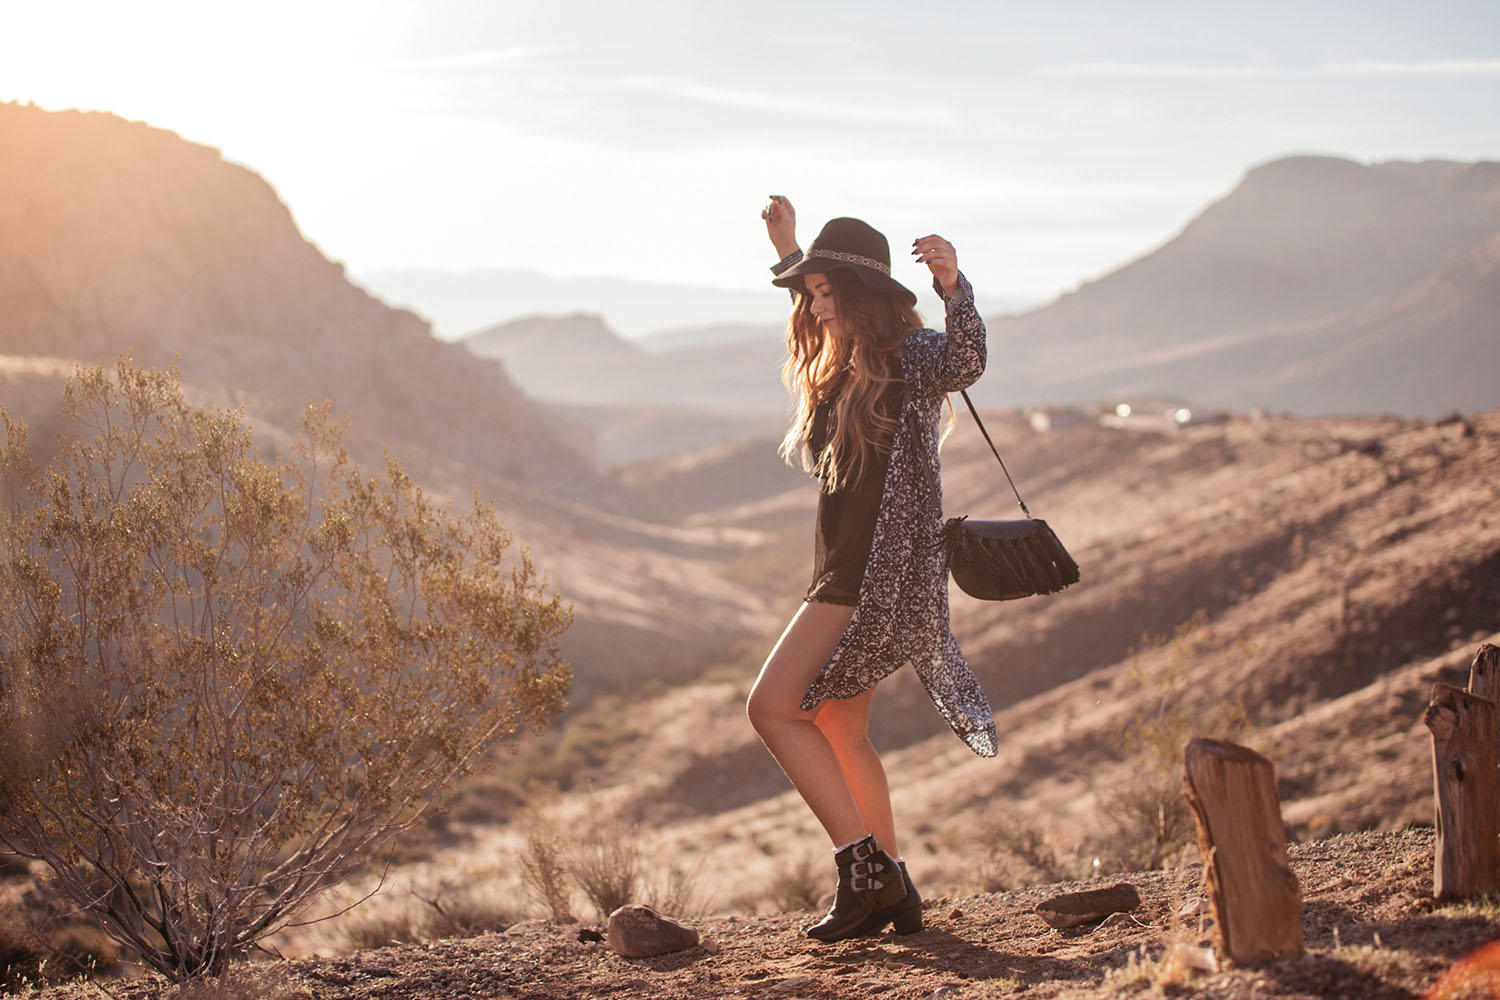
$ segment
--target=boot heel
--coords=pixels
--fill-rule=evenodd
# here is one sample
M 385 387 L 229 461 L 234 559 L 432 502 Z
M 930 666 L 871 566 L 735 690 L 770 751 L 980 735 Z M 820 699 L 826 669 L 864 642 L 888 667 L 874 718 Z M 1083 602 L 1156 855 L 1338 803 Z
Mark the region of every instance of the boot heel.
M 902 912 L 893 919 L 892 926 L 895 933 L 905 935 L 922 931 L 924 926 L 921 905 L 920 904 Z

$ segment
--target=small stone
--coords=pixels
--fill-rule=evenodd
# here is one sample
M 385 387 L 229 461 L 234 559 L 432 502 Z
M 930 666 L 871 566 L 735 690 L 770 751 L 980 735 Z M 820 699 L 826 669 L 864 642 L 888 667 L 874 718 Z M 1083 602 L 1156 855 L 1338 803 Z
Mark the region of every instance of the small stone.
M 1185 902 L 1177 911 L 1177 915 L 1184 919 L 1209 913 L 1210 907 L 1207 897 L 1199 897 Z
M 590 928 L 580 928 L 577 934 L 577 940 L 581 943 L 598 943 L 604 941 L 604 935 L 597 931 Z
M 698 945 L 699 935 L 697 930 L 679 923 L 644 905 L 630 904 L 621 907 L 610 914 L 607 931 L 607 944 L 611 951 L 626 958 L 647 957 L 686 949 Z
M 928 1000 L 942 1000 L 945 998 L 955 996 L 958 992 L 957 987 L 952 985 L 946 985 L 936 988 L 930 996 Z
M 780 992 L 790 992 L 804 989 L 816 985 L 817 980 L 811 976 L 797 976 L 765 984 L 765 989 Z
M 948 919 L 953 920 L 957 920 L 963 917 L 963 911 L 956 907 L 948 914 Z

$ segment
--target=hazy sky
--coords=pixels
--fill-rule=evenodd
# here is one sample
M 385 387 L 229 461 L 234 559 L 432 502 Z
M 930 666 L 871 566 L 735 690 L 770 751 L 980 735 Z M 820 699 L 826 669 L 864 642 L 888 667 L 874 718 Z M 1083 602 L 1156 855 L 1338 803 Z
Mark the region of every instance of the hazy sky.
M 351 269 L 528 266 L 556 275 L 596 274 L 729 287 L 760 286 L 770 254 L 757 214 L 767 193 L 786 193 L 798 206 L 804 244 L 829 215 L 860 215 L 884 230 L 897 248 L 932 230 L 957 244 L 962 266 L 989 295 L 1046 296 L 1106 271 L 1170 236 L 1208 200 L 1229 190 L 1249 166 L 1293 152 L 1324 152 L 1365 160 L 1400 158 L 1500 159 L 1500 3 L 1484 2 L 1083 2 L 755 2 L 424 0 L 71 3 L 8 4 L 0 37 L 0 99 L 116 111 L 211 145 L 268 178 L 308 236 Z M 897 277 L 921 285 L 915 265 L 899 264 Z

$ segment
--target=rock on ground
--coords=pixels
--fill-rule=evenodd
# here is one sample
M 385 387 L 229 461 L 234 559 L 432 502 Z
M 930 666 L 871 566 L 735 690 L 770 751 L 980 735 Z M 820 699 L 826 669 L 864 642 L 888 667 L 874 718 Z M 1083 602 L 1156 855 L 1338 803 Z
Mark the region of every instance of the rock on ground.
M 691 948 L 699 943 L 698 931 L 660 914 L 649 906 L 630 904 L 617 909 L 608 917 L 607 944 L 611 951 L 626 958 L 648 957 Z

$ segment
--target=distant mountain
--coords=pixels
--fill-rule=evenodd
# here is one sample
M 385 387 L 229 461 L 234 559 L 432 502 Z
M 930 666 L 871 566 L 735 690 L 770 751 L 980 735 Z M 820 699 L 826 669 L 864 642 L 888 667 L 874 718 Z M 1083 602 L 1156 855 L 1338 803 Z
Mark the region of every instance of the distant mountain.
M 358 281 L 384 300 L 412 309 L 429 319 L 444 339 L 457 339 L 504 322 L 539 314 L 568 314 L 580 311 L 604 315 L 612 328 L 633 339 L 656 331 L 709 322 L 750 322 L 774 319 L 785 312 L 786 293 L 767 284 L 763 290 L 747 291 L 643 282 L 607 277 L 556 278 L 524 269 L 493 268 L 458 273 L 432 270 L 379 270 L 357 275 Z
M 705 409 L 719 416 L 785 418 L 789 399 L 778 375 L 786 355 L 785 340 L 772 328 L 738 325 L 699 328 L 667 336 L 668 347 L 648 352 L 645 347 L 661 348 L 663 342 L 654 337 L 635 345 L 619 336 L 599 315 L 583 313 L 566 316 L 535 316 L 514 320 L 476 333 L 461 342 L 478 356 L 500 359 L 529 394 L 552 401 L 592 405 L 643 403 Z M 739 422 L 724 426 L 729 435 L 714 440 L 729 440 L 738 434 Z
M 391 309 L 348 281 L 342 270 L 302 237 L 286 208 L 263 178 L 173 134 L 103 113 L 50 112 L 31 106 L 0 105 L 0 353 L 108 362 L 128 351 L 140 362 L 167 366 L 177 357 L 185 379 L 202 386 L 220 386 L 286 426 L 295 426 L 306 403 L 330 398 L 337 412 L 354 414 L 352 443 L 379 458 L 379 444 L 390 443 L 397 453 L 417 449 L 498 473 L 514 481 L 597 496 L 598 474 L 578 449 L 553 434 L 535 406 L 509 381 L 501 367 L 434 338 L 427 324 L 408 311 Z
M 1326 157 L 1292 157 L 1254 168 L 1234 191 L 1208 208 L 1165 246 L 1039 310 L 990 322 L 992 367 L 975 394 L 989 404 L 1089 399 L 1153 392 L 1238 409 L 1260 406 L 1303 414 L 1388 412 L 1416 416 L 1500 406 L 1500 209 L 1500 163 L 1399 162 L 1368 166 Z
M 635 340 L 636 345 L 648 353 L 659 354 L 678 349 L 754 343 L 784 345 L 786 333 L 785 317 L 775 322 L 735 323 L 715 323 L 699 324 L 657 331 Z
M 130 350 L 139 362 L 162 365 L 177 359 L 193 401 L 244 406 L 261 445 L 273 451 L 296 429 L 308 400 L 332 399 L 337 414 L 353 414 L 348 440 L 358 460 L 378 466 L 384 444 L 433 497 L 461 506 L 477 491 L 490 502 L 576 613 L 561 647 L 575 669 L 570 698 L 577 705 L 599 690 L 630 691 L 652 681 L 683 680 L 736 656 L 748 636 L 760 636 L 777 625 L 762 599 L 712 565 L 746 545 L 748 536 L 664 524 L 629 514 L 634 499 L 590 458 L 594 445 L 589 420 L 567 419 L 521 393 L 500 364 L 434 338 L 424 320 L 373 299 L 299 234 L 287 210 L 263 178 L 173 134 L 103 113 L 49 112 L 30 106 L 0 103 L 0 405 L 27 422 L 39 451 L 55 440 L 61 384 L 78 362 L 110 361 Z M 611 346 L 585 337 L 567 347 L 576 356 L 597 357 Z M 600 438 L 621 438 L 617 421 Z

